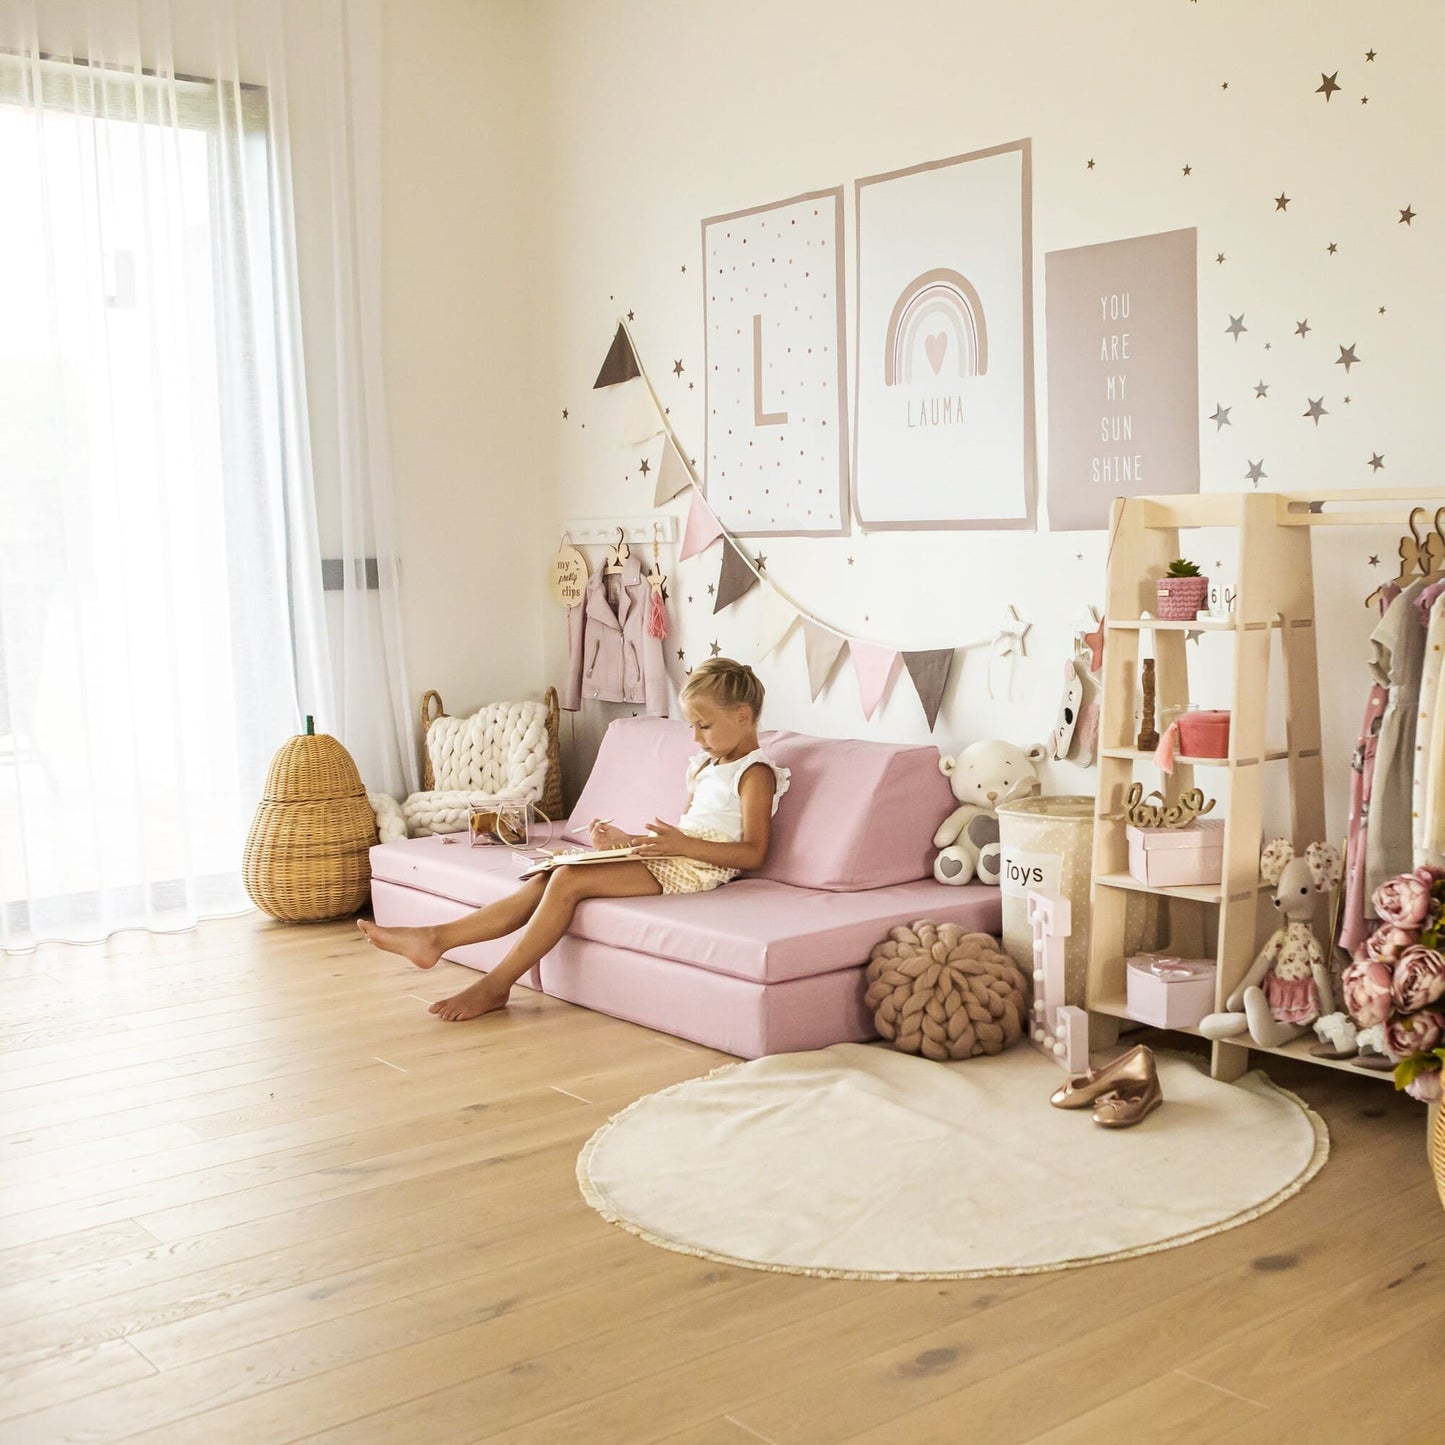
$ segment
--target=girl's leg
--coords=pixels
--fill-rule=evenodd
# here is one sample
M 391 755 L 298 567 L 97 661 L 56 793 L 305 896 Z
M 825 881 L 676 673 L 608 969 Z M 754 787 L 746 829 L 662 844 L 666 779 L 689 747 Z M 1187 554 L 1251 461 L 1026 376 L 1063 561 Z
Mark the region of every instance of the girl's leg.
M 380 927 L 371 921 L 358 919 L 357 928 L 376 947 L 401 955 L 420 968 L 431 968 L 448 949 L 502 937 L 518 929 L 530 918 L 542 899 L 547 879 L 544 875 L 526 881 L 510 895 L 450 923 L 427 927 Z
M 448 1021 L 466 1020 L 506 1006 L 512 984 L 545 956 L 565 933 L 577 904 L 588 898 L 647 896 L 662 893 L 661 886 L 646 865 L 632 860 L 611 863 L 559 868 L 549 876 L 543 897 L 521 937 L 494 969 L 462 992 L 432 1005 L 429 1011 Z

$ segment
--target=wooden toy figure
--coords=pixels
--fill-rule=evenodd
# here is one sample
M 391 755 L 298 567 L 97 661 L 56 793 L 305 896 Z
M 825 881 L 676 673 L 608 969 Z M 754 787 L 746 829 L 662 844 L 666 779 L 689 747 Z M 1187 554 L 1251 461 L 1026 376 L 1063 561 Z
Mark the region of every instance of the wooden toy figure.
M 1227 1038 L 1247 1031 L 1256 1044 L 1275 1048 L 1311 1031 L 1312 1022 L 1336 1008 L 1327 957 L 1311 926 L 1318 898 L 1338 885 L 1342 871 L 1339 851 L 1326 843 L 1311 843 L 1302 858 L 1294 858 L 1292 843 L 1279 837 L 1266 846 L 1261 857 L 1261 878 L 1274 886 L 1273 903 L 1286 920 L 1268 940 L 1243 980 L 1226 1001 L 1226 1012 L 1205 1016 L 1199 1031 L 1211 1039 Z

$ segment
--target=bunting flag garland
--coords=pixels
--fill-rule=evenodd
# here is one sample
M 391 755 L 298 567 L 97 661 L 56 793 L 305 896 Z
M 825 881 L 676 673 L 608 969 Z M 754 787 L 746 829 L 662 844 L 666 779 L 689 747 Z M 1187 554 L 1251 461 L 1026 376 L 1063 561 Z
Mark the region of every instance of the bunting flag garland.
M 781 645 L 799 619 L 798 610 L 771 585 L 764 583 L 761 589 L 756 625 L 754 658 L 759 661 Z
M 615 385 L 625 382 L 642 374 L 634 349 L 623 324 L 619 322 L 613 341 L 592 388 L 598 389 Z
M 1018 618 L 1012 606 L 991 637 L 974 639 L 951 648 L 905 652 L 857 640 L 808 616 L 774 587 L 733 540 L 705 500 L 701 484 L 667 418 L 667 414 L 640 361 L 625 322 L 620 322 L 593 388 L 611 387 L 640 376 L 646 385 L 645 399 L 661 426 L 639 440 L 643 443 L 660 434 L 665 438 L 652 503 L 659 508 L 688 490 L 690 507 L 677 560 L 688 560 L 722 537 L 724 545 L 713 613 L 717 614 L 762 583 L 752 654 L 758 660 L 778 649 L 796 624 L 802 622 L 811 698 L 818 700 L 845 649 L 851 651 L 864 713 L 870 720 L 888 695 L 902 663 L 907 670 L 925 713 L 930 732 L 935 729 L 957 650 L 989 646 L 988 692 L 994 696 L 993 663 L 1026 655 L 1025 639 L 1031 624 Z M 1104 628 L 1100 623 L 1096 633 L 1083 636 L 1096 662 Z
M 952 667 L 955 649 L 950 648 L 905 652 L 903 659 L 925 713 L 930 733 L 934 729 Z
M 724 537 L 722 563 L 716 590 L 716 598 L 713 610 L 715 614 L 736 601 L 759 581 L 757 573 L 731 539 Z
M 816 702 L 849 639 L 804 618 L 803 624 L 806 658 L 811 697 Z
M 897 672 L 901 654 L 896 650 L 850 639 L 849 649 L 858 683 L 865 718 L 871 719 L 887 692 Z
M 692 484 L 693 479 L 680 454 L 673 438 L 669 435 L 665 441 L 655 489 L 654 507 L 660 507 Z
M 725 532 L 723 527 L 696 489 L 693 489 L 679 560 L 685 560 L 703 551 Z

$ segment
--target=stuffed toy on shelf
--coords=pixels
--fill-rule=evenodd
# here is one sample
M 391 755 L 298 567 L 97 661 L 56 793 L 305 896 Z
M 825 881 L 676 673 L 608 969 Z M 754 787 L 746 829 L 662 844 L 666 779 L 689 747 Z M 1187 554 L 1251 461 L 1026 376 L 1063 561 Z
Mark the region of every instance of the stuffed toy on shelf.
M 1303 857 L 1295 858 L 1290 840 L 1276 837 L 1261 853 L 1261 879 L 1274 886 L 1273 903 L 1286 921 L 1270 936 L 1243 980 L 1227 999 L 1225 1012 L 1207 1015 L 1198 1026 L 1206 1038 L 1223 1039 L 1247 1032 L 1260 1046 L 1278 1047 L 1311 1031 L 1314 1021 L 1335 1011 L 1335 989 L 1325 952 L 1311 928 L 1319 898 L 1336 888 L 1343 873 L 1338 849 L 1323 843 L 1311 843 Z

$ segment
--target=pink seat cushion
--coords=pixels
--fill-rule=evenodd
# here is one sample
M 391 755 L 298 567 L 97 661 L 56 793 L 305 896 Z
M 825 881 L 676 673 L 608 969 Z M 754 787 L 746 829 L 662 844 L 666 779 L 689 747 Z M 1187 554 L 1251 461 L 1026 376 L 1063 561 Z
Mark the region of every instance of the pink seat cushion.
M 769 857 L 757 878 L 833 893 L 873 889 L 930 877 L 933 857 L 932 833 L 954 805 L 951 788 L 939 769 L 936 747 L 814 737 L 779 730 L 760 735 L 769 757 L 792 772 L 789 792 L 778 807 Z M 609 817 L 626 830 L 640 833 L 655 816 L 674 821 L 686 805 L 684 775 L 687 761 L 697 750 L 686 722 L 639 717 L 616 721 L 607 729 L 593 769 L 567 827 L 568 837 L 583 839 L 592 817 Z
M 874 945 L 883 940 L 893 926 L 927 918 L 997 935 L 1002 905 L 998 889 L 973 884 L 957 888 L 923 880 L 847 894 L 799 888 L 764 878 L 742 878 L 706 894 L 587 900 L 575 910 L 570 935 L 764 984 L 815 976 L 866 963 Z M 474 848 L 429 837 L 376 845 L 371 849 L 372 878 L 438 895 L 475 908 L 503 897 L 517 886 L 520 857 L 502 848 Z

